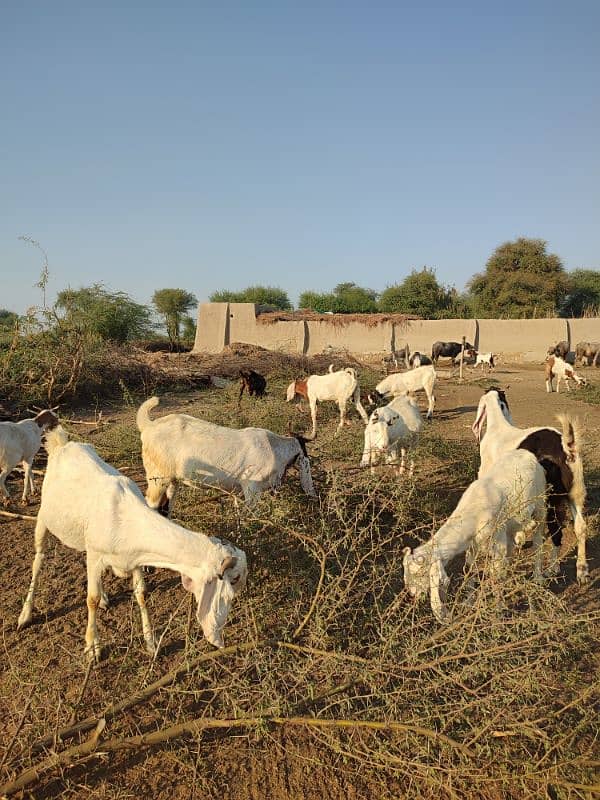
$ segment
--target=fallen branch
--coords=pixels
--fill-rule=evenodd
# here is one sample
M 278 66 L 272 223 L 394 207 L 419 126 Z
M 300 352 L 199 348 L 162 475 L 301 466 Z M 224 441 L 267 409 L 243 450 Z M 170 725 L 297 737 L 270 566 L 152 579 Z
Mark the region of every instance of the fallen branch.
M 12 512 L 7 511 L 3 510 L 0 510 L 0 515 L 6 517 L 19 519 L 30 520 L 34 521 L 38 518 L 30 515 L 29 515 Z
M 58 766 L 75 766 L 83 759 L 93 755 L 99 756 L 113 752 L 138 749 L 152 746 L 188 735 L 196 736 L 206 730 L 243 728 L 248 727 L 255 728 L 267 725 L 312 727 L 334 729 L 364 729 L 377 731 L 410 733 L 450 747 L 468 758 L 474 758 L 476 754 L 463 744 L 431 729 L 420 726 L 392 721 L 387 722 L 379 721 L 344 719 L 322 719 L 311 717 L 279 717 L 260 716 L 235 719 L 222 719 L 196 718 L 190 721 L 167 727 L 154 732 L 125 738 L 114 738 L 107 740 L 98 749 L 98 740 L 106 722 L 103 717 L 98 721 L 94 735 L 84 743 L 70 748 L 59 754 L 55 754 L 39 764 L 26 770 L 15 779 L 0 786 L 0 795 L 9 796 L 40 780 Z

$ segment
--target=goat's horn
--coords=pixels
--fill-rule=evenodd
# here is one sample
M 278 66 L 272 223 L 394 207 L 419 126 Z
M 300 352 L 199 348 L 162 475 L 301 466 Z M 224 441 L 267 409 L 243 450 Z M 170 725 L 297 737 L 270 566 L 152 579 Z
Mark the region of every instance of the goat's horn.
M 216 576 L 222 580 L 225 572 L 228 569 L 235 567 L 237 562 L 237 558 L 233 556 L 227 556 L 221 564 L 221 568 L 220 573 Z

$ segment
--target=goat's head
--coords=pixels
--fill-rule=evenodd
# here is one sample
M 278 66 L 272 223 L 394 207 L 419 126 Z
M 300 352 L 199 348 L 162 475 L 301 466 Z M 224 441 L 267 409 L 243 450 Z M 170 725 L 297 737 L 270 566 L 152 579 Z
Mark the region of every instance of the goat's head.
M 408 546 L 404 551 L 403 561 L 404 581 L 412 597 L 417 600 L 421 598 L 429 591 L 431 608 L 438 622 L 446 622 L 449 615 L 445 604 L 446 600 L 446 592 L 449 580 L 440 558 L 427 558 L 422 555 L 414 555 Z
M 484 392 L 479 402 L 475 420 L 472 426 L 472 431 L 479 442 L 481 439 L 483 425 L 486 419 L 488 403 L 495 402 L 501 411 L 505 419 L 512 424 L 512 418 L 505 391 L 497 387 L 491 387 Z
M 51 430 L 59 425 L 59 417 L 54 413 L 56 409 L 44 409 L 35 416 L 34 420 L 42 431 Z
M 247 579 L 247 563 L 244 551 L 228 543 L 224 544 L 216 538 L 212 538 L 213 544 L 222 545 L 218 563 L 200 566 L 192 571 L 192 575 L 181 574 L 183 588 L 193 593 L 197 602 L 196 616 L 206 639 L 216 647 L 224 647 L 222 633 L 233 598 L 242 591 Z

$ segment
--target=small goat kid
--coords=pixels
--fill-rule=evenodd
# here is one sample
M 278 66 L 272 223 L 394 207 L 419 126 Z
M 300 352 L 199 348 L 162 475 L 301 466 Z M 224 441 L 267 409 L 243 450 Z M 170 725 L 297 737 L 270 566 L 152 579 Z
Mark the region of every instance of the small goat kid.
M 586 559 L 586 525 L 583 513 L 586 492 L 581 455 L 581 437 L 578 423 L 567 415 L 558 415 L 562 428 L 562 433 L 555 428 L 545 427 L 518 428 L 513 424 L 505 392 L 499 389 L 490 389 L 485 392 L 480 399 L 472 429 L 480 444 L 481 463 L 479 477 L 492 470 L 500 457 L 507 452 L 522 449 L 533 453 L 544 469 L 549 490 L 548 497 L 548 529 L 554 547 L 551 572 L 558 573 L 558 560 L 567 508 L 572 512 L 577 543 L 577 577 L 579 582 L 585 582 L 590 575 Z M 487 425 L 486 434 L 482 437 L 484 421 Z
M 398 396 L 386 405 L 373 411 L 365 428 L 364 443 L 364 448 L 360 466 L 370 466 L 373 473 L 376 464 L 383 458 L 389 464 L 395 464 L 398 460 L 398 449 L 401 454 L 399 473 L 404 474 L 406 449 L 413 445 L 423 425 L 422 417 L 414 397 Z M 412 474 L 414 465 L 411 461 L 410 473 Z
M 305 379 L 297 379 L 288 385 L 286 398 L 289 403 L 297 396 L 304 398 L 308 401 L 312 420 L 312 432 L 309 438 L 314 439 L 316 432 L 317 403 L 325 401 L 335 401 L 338 405 L 340 412 L 340 419 L 337 431 L 341 430 L 345 422 L 347 401 L 351 399 L 365 424 L 368 422 L 368 417 L 364 408 L 361 403 L 359 382 L 354 368 L 348 367 L 334 372 L 331 364 L 328 372 L 324 375 L 312 375 Z
M 385 397 L 394 397 L 420 391 L 425 391 L 428 401 L 427 420 L 432 418 L 435 402 L 433 391 L 436 379 L 436 373 L 432 364 L 401 373 L 391 374 L 378 383 L 370 397 L 371 401 L 376 403 Z
M 306 495 L 315 496 L 309 459 L 306 454 L 305 439 L 300 436 L 281 436 L 263 428 L 231 429 L 184 414 L 171 414 L 152 420 L 148 413 L 160 403 L 156 396 L 145 401 L 138 410 L 136 419 L 142 442 L 142 458 L 148 484 L 146 498 L 152 508 L 167 512 L 174 497 L 178 480 L 192 486 L 199 484 L 233 490 L 241 490 L 247 503 L 254 502 L 263 491 L 279 486 L 288 467 L 295 463 L 299 472 L 301 485 Z
M 446 522 L 429 541 L 414 549 L 405 548 L 403 562 L 405 583 L 411 595 L 416 598 L 429 591 L 432 611 L 439 622 L 445 622 L 448 618 L 445 597 L 449 579 L 445 570 L 446 564 L 457 555 L 466 552 L 468 561 L 472 561 L 478 551 L 489 550 L 491 557 L 492 569 L 498 577 L 501 573 L 517 539 L 521 538 L 524 530 L 534 527 L 534 542 L 537 549 L 535 575 L 540 577 L 543 536 L 545 525 L 545 492 L 546 484 L 544 472 L 534 455 L 526 451 L 518 450 L 503 454 L 491 471 L 471 484 L 464 493 L 456 508 Z
M 253 370 L 240 370 L 240 391 L 238 401 L 240 403 L 244 391 L 247 390 L 249 396 L 264 397 L 266 392 L 266 380 L 264 376 Z
M 34 458 L 40 448 L 44 431 L 48 430 L 58 425 L 58 418 L 51 409 L 42 410 L 35 418 L 21 421 L 16 423 L 10 422 L 0 422 L 0 491 L 7 502 L 9 498 L 9 494 L 5 484 L 8 476 L 18 464 L 22 464 L 24 471 L 24 488 L 21 501 L 25 504 L 29 491 L 32 495 L 35 491 L 32 473 L 32 466 Z
M 553 390 L 553 379 L 556 378 L 556 392 L 559 393 L 560 381 L 563 380 L 567 388 L 567 391 L 570 391 L 569 381 L 572 380 L 579 386 L 583 386 L 587 385 L 587 379 L 576 374 L 572 366 L 556 355 L 552 355 L 547 357 L 545 364 L 546 392 L 551 393 Z
M 145 565 L 165 568 L 179 572 L 185 589 L 193 593 L 197 602 L 197 619 L 207 640 L 217 647 L 223 647 L 222 632 L 233 597 L 243 589 L 247 574 L 246 557 L 243 551 L 221 540 L 188 530 L 164 518 L 148 507 L 141 492 L 134 482 L 100 459 L 91 445 L 70 442 L 63 428 L 59 426 L 45 434 L 49 458 L 42 488 L 42 498 L 35 529 L 35 555 L 30 586 L 18 622 L 19 629 L 31 623 L 35 590 L 43 559 L 47 531 L 52 532 L 63 544 L 80 552 L 86 551 L 88 620 L 85 638 L 85 652 L 89 658 L 98 661 L 101 653 L 96 624 L 97 608 L 106 603 L 101 581 L 103 571 L 110 566 L 119 578 L 132 574 L 134 594 L 140 609 L 144 637 L 148 651 L 154 655 L 156 646 L 144 596 L 145 587 L 141 567 Z

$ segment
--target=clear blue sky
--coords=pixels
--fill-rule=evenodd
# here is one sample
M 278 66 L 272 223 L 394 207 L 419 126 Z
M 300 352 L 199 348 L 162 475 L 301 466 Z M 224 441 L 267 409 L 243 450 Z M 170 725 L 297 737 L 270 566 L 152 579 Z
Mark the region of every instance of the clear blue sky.
M 147 303 L 156 288 L 182 287 L 204 300 L 217 288 L 237 290 L 256 283 L 282 286 L 295 304 L 302 289 L 329 290 L 341 280 L 379 289 L 401 280 L 413 267 L 433 266 L 440 281 L 461 289 L 501 242 L 523 235 L 544 238 L 568 269 L 600 267 L 600 2 L 568 2 L 346 2 L 103 3 L 22 1 L 2 4 L 0 30 L 0 273 L 0 306 L 20 312 L 41 299 L 35 284 L 42 264 L 39 252 L 17 237 L 33 236 L 48 252 L 50 271 L 49 298 L 61 289 L 101 282 Z

